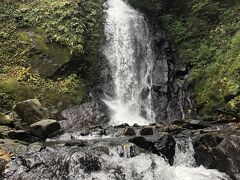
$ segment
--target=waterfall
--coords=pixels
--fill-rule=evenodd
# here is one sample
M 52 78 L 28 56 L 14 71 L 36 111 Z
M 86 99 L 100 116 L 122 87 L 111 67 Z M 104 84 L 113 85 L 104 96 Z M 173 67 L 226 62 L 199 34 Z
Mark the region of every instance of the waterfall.
M 174 160 L 174 166 L 179 166 L 194 167 L 195 165 L 194 152 L 193 143 L 192 145 L 192 140 L 189 138 L 185 139 L 179 139 L 175 141 L 177 142 L 176 144 Z
M 104 54 L 110 65 L 114 83 L 114 97 L 107 97 L 104 101 L 109 107 L 112 112 L 111 124 L 116 124 L 127 123 L 131 125 L 135 123 L 143 125 L 154 121 L 155 118 L 152 110 L 151 95 L 151 72 L 154 58 L 154 54 L 151 48 L 151 38 L 148 26 L 143 15 L 129 6 L 126 1 L 120 0 L 109 0 L 105 3 L 106 7 L 105 13 L 106 15 L 105 29 L 106 43 L 104 47 Z

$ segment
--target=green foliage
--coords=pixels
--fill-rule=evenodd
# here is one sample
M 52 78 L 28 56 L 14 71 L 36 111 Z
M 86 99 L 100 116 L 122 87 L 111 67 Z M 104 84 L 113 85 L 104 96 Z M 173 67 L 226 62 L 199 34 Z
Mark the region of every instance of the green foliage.
M 100 40 L 102 33 L 102 0 L 32 0 L 34 1 L 26 0 L 15 1 L 9 0 L 4 0 L 0 2 L 0 91 L 1 111 L 9 110 L 12 105 L 18 101 L 33 98 L 37 98 L 46 105 L 52 105 L 61 101 L 65 105 L 76 103 L 81 103 L 86 93 L 85 88 L 96 75 L 96 70 Z M 54 80 L 48 79 L 45 77 L 50 72 L 54 70 L 55 64 L 63 64 L 70 60 L 73 55 L 76 56 L 82 65 L 87 75 L 79 77 L 74 74 Z M 50 63 L 46 63 L 48 59 Z
M 133 6 L 141 9 L 142 10 L 146 11 L 150 13 L 152 13 L 152 15 L 154 15 L 158 14 L 158 12 L 162 9 L 162 5 L 163 6 L 161 1 L 157 0 L 147 0 L 149 1 L 143 0 L 129 0 L 129 3 Z
M 223 1 L 217 0 L 160 0 L 154 5 L 162 4 L 162 7 L 155 18 L 161 24 L 165 27 L 168 33 L 169 37 L 176 46 L 179 59 L 184 62 L 193 66 L 192 72 L 188 82 L 193 83 L 196 95 L 197 105 L 201 113 L 207 113 L 212 114 L 218 109 L 223 109 L 240 113 L 239 105 L 240 85 L 240 30 L 240 1 L 236 0 Z M 150 11 L 149 6 L 141 7 L 137 4 L 133 4 L 141 9 Z M 140 2 L 149 2 L 145 0 L 140 0 Z M 155 12 L 154 8 L 151 12 Z

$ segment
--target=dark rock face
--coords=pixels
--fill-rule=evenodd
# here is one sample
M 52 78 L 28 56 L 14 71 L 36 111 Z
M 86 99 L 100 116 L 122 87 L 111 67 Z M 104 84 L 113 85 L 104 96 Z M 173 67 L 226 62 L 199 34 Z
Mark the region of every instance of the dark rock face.
M 156 140 L 158 141 L 154 142 L 154 145 L 158 152 L 159 152 L 168 159 L 170 165 L 173 165 L 174 160 L 175 150 L 176 143 L 174 139 L 171 135 L 164 135 L 164 136 Z
M 153 143 L 147 140 L 143 137 L 139 136 L 140 137 L 135 137 L 129 140 L 129 142 L 131 142 L 135 144 L 139 147 L 147 151 L 151 152 L 155 154 L 159 154 Z
M 149 152 L 159 155 L 161 155 L 167 159 L 170 165 L 173 165 L 175 152 L 175 147 L 176 143 L 173 137 L 172 136 L 167 134 L 168 135 L 164 135 L 161 137 L 156 139 L 148 140 L 146 138 L 139 136 L 141 137 L 135 137 L 129 140 L 129 142 L 131 142 L 135 144 L 139 147 Z
M 70 141 L 65 143 L 65 146 L 74 146 L 83 147 L 87 145 L 87 142 L 83 140 L 72 140 Z
M 205 135 L 202 137 L 194 142 L 195 153 L 195 157 L 197 165 L 202 165 L 205 167 L 213 169 L 217 169 L 222 172 L 224 172 L 229 175 L 231 179 L 236 180 L 240 179 L 240 156 L 239 158 L 240 150 L 240 137 L 236 135 L 231 135 L 227 137 L 226 136 L 224 137 L 216 135 Z
M 128 136 L 132 136 L 136 135 L 136 130 L 135 132 L 134 128 L 128 127 L 126 129 L 125 127 L 124 134 L 124 135 Z
M 8 133 L 8 137 L 11 139 L 15 139 L 24 141 L 28 141 L 31 137 L 30 133 L 24 130 L 13 130 L 9 132 Z
M 83 167 L 84 167 L 84 171 L 88 173 L 89 173 L 100 170 L 101 168 L 101 164 L 98 158 L 99 157 L 96 157 L 90 154 L 91 155 L 85 155 L 85 156 L 80 158 L 80 162 Z
M 184 85 L 187 74 L 183 75 L 178 73 L 183 71 L 181 70 L 184 69 L 187 71 L 184 67 L 184 65 L 180 65 L 178 64 L 174 48 L 168 40 L 166 33 L 158 24 L 154 19 L 150 17 L 149 20 L 152 28 L 152 32 L 154 39 L 154 46 L 155 52 L 157 57 L 154 63 L 153 71 L 152 75 L 153 85 L 153 90 L 152 94 L 153 98 L 153 105 L 154 111 L 156 115 L 156 121 L 159 122 L 166 119 L 171 120 L 183 119 L 189 116 L 187 109 L 191 109 L 191 104 L 188 93 L 186 93 L 185 85 Z
M 139 133 L 141 135 L 153 135 L 154 133 L 153 128 L 151 127 L 145 127 L 141 129 Z
M 62 112 L 62 115 L 67 121 L 66 129 L 77 130 L 81 129 L 80 128 L 93 126 L 100 125 L 105 125 L 109 122 L 108 111 L 108 110 L 105 104 L 100 100 L 98 95 L 98 97 L 95 97 L 88 102 L 81 105 L 74 106 L 69 108 Z

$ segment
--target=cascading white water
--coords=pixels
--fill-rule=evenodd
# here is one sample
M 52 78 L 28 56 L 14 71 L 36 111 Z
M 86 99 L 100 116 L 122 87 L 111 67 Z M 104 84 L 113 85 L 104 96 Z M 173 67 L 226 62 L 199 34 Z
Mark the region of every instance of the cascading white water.
M 116 149 L 110 149 L 109 155 L 105 154 L 101 156 L 102 167 L 101 171 L 97 171 L 90 174 L 84 172 L 81 168 L 77 168 L 80 164 L 74 163 L 74 160 L 79 158 L 76 151 L 76 155 L 72 155 L 70 166 L 70 174 L 71 180 L 79 179 L 90 180 L 96 179 L 97 180 L 117 180 L 115 179 L 124 180 L 230 180 L 226 174 L 218 172 L 217 170 L 208 169 L 201 167 L 196 168 L 183 166 L 171 166 L 166 162 L 164 158 L 152 154 L 142 153 L 135 157 L 129 158 L 124 158 L 120 157 Z M 124 153 L 128 155 L 128 152 Z
M 176 144 L 174 160 L 174 166 L 179 166 L 194 167 L 195 165 L 194 152 L 195 154 L 192 142 L 193 141 L 189 138 L 190 139 L 178 139 Z
M 104 50 L 104 53 L 110 65 L 113 77 L 114 84 L 115 96 L 105 101 L 106 103 L 112 111 L 112 118 L 111 123 L 116 124 L 127 123 L 131 125 L 135 123 L 142 124 L 148 124 L 154 120 L 154 114 L 151 107 L 151 76 L 150 76 L 154 54 L 151 48 L 151 42 L 149 30 L 146 22 L 142 14 L 132 8 L 123 0 L 108 0 L 106 3 L 107 8 L 105 12 L 106 14 L 106 21 L 105 28 L 106 42 Z

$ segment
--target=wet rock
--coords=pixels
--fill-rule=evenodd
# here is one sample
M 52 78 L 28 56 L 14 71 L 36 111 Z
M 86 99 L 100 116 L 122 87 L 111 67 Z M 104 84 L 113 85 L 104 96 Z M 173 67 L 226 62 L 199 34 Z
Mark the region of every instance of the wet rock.
M 88 129 L 84 129 L 80 131 L 80 135 L 82 136 L 86 136 L 90 134 L 90 130 Z
M 188 122 L 182 126 L 183 128 L 196 130 L 199 129 L 203 129 L 208 127 L 212 125 L 214 125 L 215 122 L 213 121 L 205 121 L 197 120 L 193 120 L 189 122 Z
M 136 122 L 133 126 L 134 127 L 140 127 L 140 124 L 139 126 Z
M 21 140 L 22 141 L 26 141 L 30 140 L 31 136 L 32 135 L 28 132 L 24 130 L 13 130 L 7 133 L 8 138 L 13 139 Z
M 121 146 L 118 147 L 118 152 L 121 158 L 122 157 L 128 158 L 137 156 L 140 152 L 140 151 L 135 144 L 131 143 L 126 143 L 128 144 L 125 144 Z
M 128 136 L 132 136 L 136 135 L 135 129 L 130 127 L 128 127 L 124 129 L 124 135 Z
M 175 152 L 176 141 L 174 139 L 171 135 L 165 135 L 161 137 L 154 142 L 154 145 L 157 151 L 163 155 L 167 159 L 168 159 L 170 165 L 173 165 Z
M 105 129 L 101 129 L 98 133 L 100 136 L 107 135 L 109 135 L 109 132 Z
M 29 125 L 37 122 L 43 119 L 46 119 L 50 117 L 49 113 L 46 108 L 44 108 L 41 104 L 38 99 L 31 99 L 17 103 L 14 107 L 15 110 L 18 115 L 22 120 L 22 122 L 29 124 Z
M 137 137 L 136 137 L 129 139 L 129 142 L 133 143 L 139 147 L 147 151 L 151 152 L 155 154 L 159 154 L 156 148 L 153 143 L 149 141 L 145 138 L 140 136 L 139 136 Z
M 165 134 L 167 135 L 160 136 L 160 137 L 147 140 L 146 138 L 139 136 L 141 137 L 135 137 L 130 139 L 129 142 L 131 142 L 138 146 L 139 147 L 147 151 L 158 155 L 162 155 L 168 160 L 170 165 L 172 165 L 174 161 L 175 149 L 175 147 L 176 143 L 174 139 L 171 135 Z
M 108 155 L 109 155 L 109 147 L 106 145 L 100 145 L 96 146 L 92 149 L 99 152 L 102 152 Z
M 98 157 L 91 154 L 87 155 L 86 155 L 80 158 L 79 160 L 81 165 L 84 170 L 84 172 L 89 173 L 93 172 L 98 171 L 101 169 L 101 162 L 100 162 Z
M 123 124 L 115 126 L 113 127 L 116 128 L 123 128 L 128 127 L 130 126 L 126 123 L 123 123 Z
M 83 140 L 72 140 L 70 141 L 65 143 L 65 146 L 74 146 L 83 147 L 87 145 L 87 142 Z
M 29 158 L 23 159 L 23 165 L 25 166 L 30 170 L 34 168 L 36 168 L 41 165 L 43 164 L 43 160 L 39 155 L 35 155 Z
M 44 150 L 44 146 L 42 144 L 38 143 L 34 143 L 30 144 L 27 148 L 27 152 L 31 154 L 38 152 L 40 152 L 43 148 Z
M 95 128 L 97 126 L 101 126 L 107 124 L 109 121 L 107 114 L 108 111 L 106 105 L 99 100 L 96 100 L 99 98 L 95 97 L 97 98 L 94 97 L 94 101 L 85 103 L 81 105 L 77 105 L 69 108 L 63 111 L 61 114 L 67 121 L 68 123 L 67 128 L 73 130 L 78 130 L 84 127 L 90 128 L 89 127 Z
M 235 135 L 231 135 L 227 137 L 222 137 L 221 135 L 207 134 L 203 136 L 194 140 L 195 157 L 197 165 L 202 165 L 207 168 L 214 169 L 216 169 L 227 174 L 232 178 L 230 179 L 236 180 L 240 179 L 240 155 L 239 157 L 240 151 L 240 136 Z
M 151 127 L 145 127 L 139 131 L 139 134 L 142 135 L 153 135 L 154 133 L 153 128 Z
M 35 123 L 30 126 L 32 134 L 38 137 L 46 137 L 56 132 L 57 130 L 58 132 L 61 128 L 60 123 L 55 120 L 50 119 L 46 119 Z

